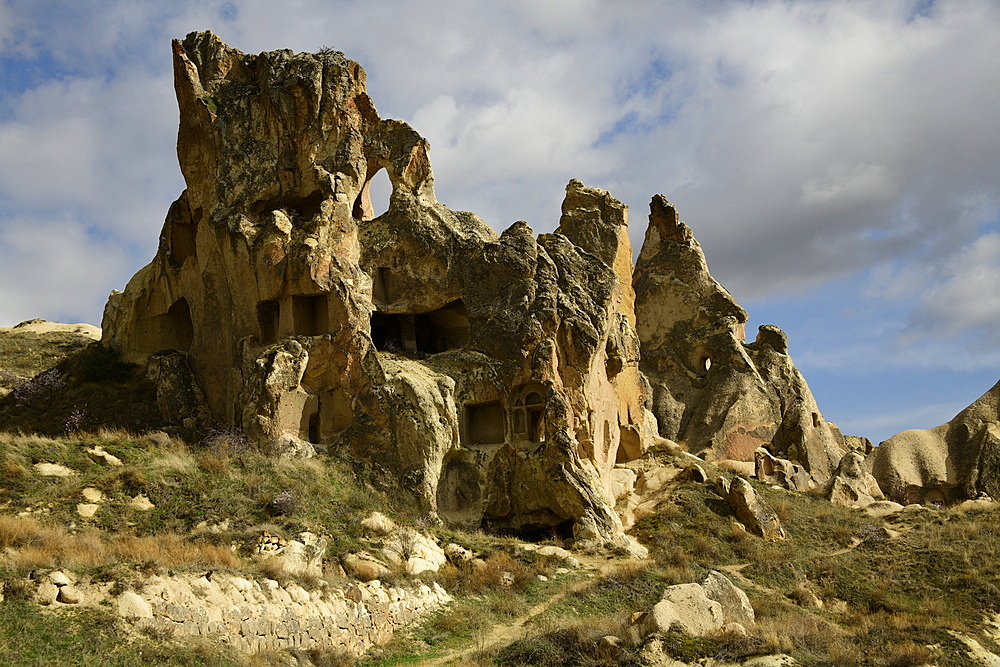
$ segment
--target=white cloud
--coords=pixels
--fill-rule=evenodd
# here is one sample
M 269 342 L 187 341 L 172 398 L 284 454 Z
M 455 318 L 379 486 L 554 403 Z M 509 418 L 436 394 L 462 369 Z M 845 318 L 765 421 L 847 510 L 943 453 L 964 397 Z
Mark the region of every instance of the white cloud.
M 126 249 L 112 242 L 103 241 L 87 233 L 74 219 L 51 220 L 20 218 L 0 218 L 0 283 L 6 287 L 0 291 L 0 321 L 6 325 L 37 317 L 66 322 L 82 321 L 100 324 L 100 313 L 111 289 L 117 286 L 123 271 L 127 271 L 130 261 Z

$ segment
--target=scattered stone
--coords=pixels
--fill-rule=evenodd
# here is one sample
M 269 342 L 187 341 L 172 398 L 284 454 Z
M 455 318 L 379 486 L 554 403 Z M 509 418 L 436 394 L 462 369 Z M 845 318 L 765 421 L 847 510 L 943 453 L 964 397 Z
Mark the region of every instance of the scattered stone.
M 155 506 L 146 495 L 138 494 L 130 500 L 129 505 L 131 508 L 141 511 L 147 511 L 153 509 Z
M 724 624 L 724 617 L 721 605 L 707 596 L 704 589 L 698 583 L 674 585 L 666 589 L 661 599 L 641 621 L 643 625 L 641 631 L 643 637 L 655 632 L 665 634 L 675 626 L 684 633 L 694 636 L 705 636 L 719 631 Z
M 777 541 L 784 540 L 786 536 L 776 513 L 757 493 L 749 482 L 743 478 L 737 477 L 731 483 L 727 499 L 736 516 L 748 530 L 769 541 Z
M 57 599 L 57 601 L 66 604 L 81 604 L 84 599 L 83 593 L 80 590 L 73 586 L 68 585 L 59 588 Z
M 379 511 L 374 511 L 361 521 L 361 526 L 371 533 L 382 536 L 387 536 L 396 531 L 398 527 L 394 521 Z
M 684 472 L 684 476 L 687 480 L 699 483 L 703 483 L 707 482 L 709 478 L 704 468 L 697 464 L 692 465 L 687 467 Z
M 386 565 L 367 552 L 362 551 L 354 553 L 345 554 L 341 556 L 341 563 L 348 575 L 365 582 L 374 580 L 389 576 L 392 573 Z
M 280 536 L 271 534 L 264 530 L 255 549 L 254 560 L 275 565 L 288 577 L 320 577 L 323 573 L 323 559 L 329 542 L 325 539 L 309 532 L 300 533 L 294 540 L 286 540 Z
M 111 466 L 122 466 L 123 462 L 117 457 L 107 452 L 100 446 L 95 446 L 85 450 L 92 461 L 99 464 Z
M 735 585 L 728 577 L 717 571 L 711 571 L 707 577 L 701 584 L 707 596 L 721 605 L 723 613 L 723 622 L 739 624 L 744 630 L 755 627 L 755 613 L 748 597 L 745 592 Z
M 537 579 L 542 582 L 546 582 L 550 579 L 547 576 L 539 574 L 538 576 L 537 574 Z
M 637 478 L 635 471 L 622 467 L 615 467 L 610 473 L 610 477 L 614 496 L 616 500 L 620 500 L 628 496 L 634 492 L 636 484 Z
M 476 557 L 474 552 L 454 543 L 449 543 L 444 548 L 444 552 L 450 562 L 456 565 L 470 562 Z
M 316 456 L 316 450 L 313 444 L 294 435 L 289 433 L 284 433 L 276 439 L 276 448 L 280 457 L 288 459 L 307 459 Z
M 81 492 L 81 494 L 88 503 L 101 503 L 104 499 L 104 494 L 98 489 L 91 487 L 86 487 Z
M 35 599 L 39 604 L 48 606 L 52 604 L 57 600 L 59 589 L 55 584 L 50 581 L 44 581 L 38 585 L 35 594 Z
M 382 550 L 383 556 L 391 563 L 403 565 L 407 573 L 412 576 L 428 571 L 437 572 L 447 561 L 447 557 L 443 549 L 428 537 L 411 528 L 400 528 L 385 543 Z
M 604 664 L 617 664 L 624 650 L 622 646 L 622 642 L 619 637 L 612 635 L 605 635 L 599 639 L 597 649 L 597 656 L 599 661 Z
M 145 619 L 152 618 L 153 614 L 152 608 L 146 600 L 136 593 L 131 591 L 125 591 L 119 595 L 114 604 L 114 608 L 121 617 L 129 619 Z
M 48 580 L 58 587 L 68 586 L 73 583 L 73 581 L 68 573 L 62 570 L 56 570 L 48 574 Z
M 737 635 L 745 637 L 749 636 L 748 630 L 741 624 L 737 622 L 726 622 L 721 629 L 722 633 Z
M 58 463 L 38 462 L 33 467 L 39 475 L 54 477 L 67 477 L 77 475 L 77 471 L 71 469 Z
M 891 501 L 882 500 L 873 502 L 864 507 L 866 513 L 874 518 L 882 518 L 901 511 L 905 508 L 901 505 Z
M 92 518 L 96 514 L 100 507 L 98 504 L 92 503 L 77 503 L 76 510 L 79 516 L 83 518 Z

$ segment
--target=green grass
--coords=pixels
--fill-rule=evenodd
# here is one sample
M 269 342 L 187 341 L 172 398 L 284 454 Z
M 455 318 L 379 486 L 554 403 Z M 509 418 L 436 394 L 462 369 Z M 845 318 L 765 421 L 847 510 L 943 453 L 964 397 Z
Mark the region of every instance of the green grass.
M 42 611 L 37 605 L 23 601 L 10 600 L 0 603 L 0 665 L 72 665 L 102 667 L 146 665 L 172 665 L 225 666 L 242 664 L 213 643 L 167 641 L 138 633 L 104 609 L 88 608 L 76 610 Z

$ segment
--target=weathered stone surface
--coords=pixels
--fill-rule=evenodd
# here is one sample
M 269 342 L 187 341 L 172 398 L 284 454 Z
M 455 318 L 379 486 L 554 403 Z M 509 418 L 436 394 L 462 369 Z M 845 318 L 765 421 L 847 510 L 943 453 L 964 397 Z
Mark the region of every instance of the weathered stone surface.
M 692 583 L 672 586 L 666 589 L 661 599 L 642 620 L 641 635 L 646 636 L 653 633 L 668 633 L 673 626 L 690 636 L 705 636 L 716 632 L 722 628 L 724 621 L 722 606 L 707 596 L 705 590 L 698 584 Z
M 799 491 L 807 491 L 814 487 L 812 477 L 804 467 L 786 459 L 777 458 L 764 448 L 759 448 L 754 454 L 754 475 L 759 481 L 771 484 L 775 484 L 787 489 Z
M 321 577 L 323 573 L 323 558 L 326 552 L 328 543 L 326 539 L 309 532 L 302 532 L 294 539 L 285 541 L 278 549 L 262 551 L 254 555 L 254 560 L 265 561 L 278 567 L 286 574 L 293 577 Z
M 622 527 L 612 507 L 611 469 L 617 461 L 638 457 L 656 437 L 655 420 L 646 408 L 647 386 L 640 373 L 626 207 L 606 192 L 570 181 L 557 232 L 538 236 L 520 221 L 499 236 L 476 216 L 448 209 L 436 201 L 426 141 L 404 123 L 380 118 L 365 90 L 365 71 L 339 53 L 299 54 L 281 51 L 250 55 L 229 48 L 212 33 L 194 33 L 173 43 L 175 84 L 181 114 L 177 150 L 187 187 L 166 216 L 156 257 L 106 306 L 104 343 L 121 350 L 126 360 L 154 365 L 162 413 L 172 420 L 195 420 L 188 398 L 203 400 L 209 419 L 242 428 L 256 441 L 270 446 L 289 436 L 376 463 L 401 478 L 427 510 L 459 525 L 525 532 L 559 527 L 585 544 L 622 543 Z M 384 168 L 393 186 L 387 212 L 375 218 L 368 184 Z
M 374 511 L 361 521 L 362 527 L 373 534 L 381 536 L 388 536 L 397 530 L 398 526 L 388 517 L 380 512 Z
M 878 500 L 884 500 L 883 495 L 876 480 L 868 471 L 864 457 L 857 451 L 849 451 L 840 462 L 833 476 L 826 485 L 824 491 L 824 497 L 834 504 L 846 507 L 866 507 Z
M 40 462 L 33 465 L 34 470 L 40 475 L 44 476 L 59 477 L 67 477 L 77 475 L 78 472 L 60 464 L 45 462 Z
M 722 608 L 724 624 L 734 623 L 743 627 L 745 635 L 746 629 L 755 627 L 755 614 L 748 597 L 745 592 L 735 585 L 728 577 L 717 571 L 711 571 L 701 585 L 707 597 L 719 603 Z
M 1000 500 L 1000 381 L 987 392 L 946 424 L 927 430 L 908 430 L 895 435 L 875 449 L 871 457 L 871 470 L 881 489 L 890 500 L 906 505 L 916 503 L 948 505 L 985 495 Z
M 801 464 L 816 478 L 825 480 L 845 451 L 820 413 L 809 387 L 788 356 L 786 335 L 774 325 L 762 326 L 754 343 L 744 343 L 747 315 L 730 294 L 710 276 L 701 246 L 664 197 L 658 194 L 650 203 L 650 222 L 635 270 L 637 332 L 642 345 L 641 367 L 652 387 L 653 411 L 659 423 L 659 435 L 685 445 L 690 451 L 711 459 L 752 460 L 754 452 L 763 445 Z
M 370 554 L 363 552 L 358 552 L 341 555 L 341 562 L 348 575 L 363 581 L 371 581 L 386 577 L 390 574 L 389 568 L 383 563 Z
M 737 518 L 750 531 L 770 541 L 777 541 L 785 539 L 785 532 L 776 513 L 757 493 L 748 481 L 737 476 L 731 483 L 728 490 L 727 499 Z
M 147 619 L 153 617 L 153 612 L 149 603 L 142 597 L 136 593 L 131 591 L 125 591 L 118 596 L 114 603 L 114 607 L 117 613 L 124 618 L 131 619 Z

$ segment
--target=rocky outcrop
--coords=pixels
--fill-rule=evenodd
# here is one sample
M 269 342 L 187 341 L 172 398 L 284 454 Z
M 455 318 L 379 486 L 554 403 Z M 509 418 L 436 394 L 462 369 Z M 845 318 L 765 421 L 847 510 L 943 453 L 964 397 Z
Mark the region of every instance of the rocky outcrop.
M 864 457 L 858 451 L 850 451 L 844 456 L 833 475 L 825 487 L 823 495 L 826 499 L 835 504 L 846 507 L 856 507 L 863 508 L 877 501 L 885 499 L 876 480 L 868 471 Z
M 456 525 L 513 533 L 557 530 L 585 545 L 630 547 L 614 509 L 613 465 L 639 456 L 657 435 L 640 369 L 626 207 L 605 191 L 570 181 L 557 231 L 537 236 L 521 221 L 499 235 L 474 214 L 451 210 L 436 201 L 427 142 L 405 123 L 380 118 L 367 93 L 363 68 L 338 53 L 302 54 L 280 51 L 249 55 L 226 46 L 213 33 L 193 33 L 173 44 L 175 84 L 180 110 L 178 155 L 187 187 L 168 212 L 156 257 L 106 304 L 103 341 L 134 363 L 153 364 L 161 411 L 173 421 L 197 418 L 186 399 L 201 394 L 209 421 L 237 427 L 272 450 L 280 443 L 302 441 L 374 464 L 400 479 L 425 509 Z M 375 218 L 368 187 L 383 169 L 393 185 L 387 212 Z
M 642 347 L 641 367 L 652 387 L 652 409 L 658 421 L 661 436 L 685 445 L 689 451 L 707 458 L 752 461 L 755 451 L 766 444 L 774 454 L 801 463 L 818 481 L 827 479 L 845 451 L 829 424 L 823 418 L 806 383 L 788 355 L 786 334 L 773 325 L 762 326 L 754 343 L 744 343 L 747 314 L 724 288 L 711 277 L 701 248 L 688 227 L 662 195 L 655 196 L 650 205 L 649 227 L 635 269 L 637 331 Z
M 914 429 L 896 434 L 876 448 L 871 456 L 871 470 L 881 489 L 889 499 L 904 504 L 922 503 L 937 505 L 949 505 L 984 495 L 1000 501 L 1000 381 L 987 392 L 946 424 L 928 430 Z

